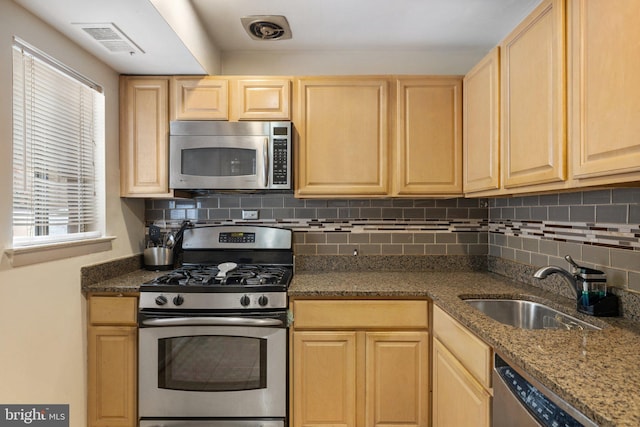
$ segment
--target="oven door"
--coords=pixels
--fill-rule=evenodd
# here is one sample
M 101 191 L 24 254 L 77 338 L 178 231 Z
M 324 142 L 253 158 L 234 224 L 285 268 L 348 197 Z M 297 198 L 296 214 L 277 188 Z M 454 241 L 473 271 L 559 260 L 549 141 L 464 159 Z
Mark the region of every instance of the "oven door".
M 139 417 L 144 418 L 225 418 L 286 418 L 286 384 L 287 336 L 286 329 L 279 320 L 229 317 L 185 317 L 150 319 L 142 321 L 139 333 Z
M 269 165 L 269 136 L 211 136 L 193 135 L 189 136 L 178 135 L 170 137 L 170 188 L 179 189 L 264 189 L 268 187 Z

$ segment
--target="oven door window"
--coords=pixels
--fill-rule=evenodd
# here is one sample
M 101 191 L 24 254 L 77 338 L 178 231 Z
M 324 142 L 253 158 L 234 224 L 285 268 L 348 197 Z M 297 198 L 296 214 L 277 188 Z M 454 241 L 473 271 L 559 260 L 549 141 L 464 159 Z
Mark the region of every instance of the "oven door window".
M 185 175 L 202 176 L 223 177 L 252 176 L 256 176 L 257 160 L 258 150 L 239 148 L 232 148 L 219 147 L 215 148 L 191 148 L 182 150 L 182 165 L 181 172 Z
M 260 338 L 233 336 L 199 335 L 166 338 L 158 340 L 158 387 L 164 389 L 211 392 L 211 391 L 236 391 L 267 388 L 267 340 Z

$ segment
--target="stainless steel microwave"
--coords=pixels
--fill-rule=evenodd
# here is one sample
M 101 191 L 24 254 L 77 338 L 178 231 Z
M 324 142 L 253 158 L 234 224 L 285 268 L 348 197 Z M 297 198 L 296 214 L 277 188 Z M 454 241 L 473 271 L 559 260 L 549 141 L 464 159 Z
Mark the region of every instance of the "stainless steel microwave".
M 264 190 L 291 189 L 292 129 L 291 122 L 263 122 L 171 121 L 170 126 L 170 145 L 169 156 L 170 170 L 169 179 L 171 189 L 211 190 L 215 189 L 228 190 Z

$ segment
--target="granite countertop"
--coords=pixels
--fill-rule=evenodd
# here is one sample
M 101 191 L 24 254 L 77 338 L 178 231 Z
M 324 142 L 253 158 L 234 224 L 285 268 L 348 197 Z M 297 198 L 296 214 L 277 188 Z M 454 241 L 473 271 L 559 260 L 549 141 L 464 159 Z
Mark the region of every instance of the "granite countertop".
M 119 275 L 110 279 L 99 281 L 95 283 L 87 284 L 82 284 L 82 292 L 87 293 L 135 293 L 139 292 L 140 285 L 157 277 L 167 273 L 162 271 L 151 271 L 141 269 Z
M 428 298 L 463 324 L 510 361 L 527 372 L 601 426 L 640 426 L 640 368 L 640 329 L 637 322 L 620 318 L 596 318 L 578 313 L 570 299 L 490 273 L 480 272 L 297 272 L 289 289 L 290 298 Z M 505 325 L 491 319 L 463 302 L 460 297 L 518 297 L 543 302 L 555 308 L 604 328 L 600 331 L 558 330 L 524 330 Z
M 329 268 L 316 270 L 313 260 L 308 270 L 298 268 L 289 289 L 289 297 L 294 298 L 428 298 L 459 321 L 511 362 L 527 372 L 601 426 L 640 426 L 640 369 L 636 369 L 640 362 L 640 323 L 621 318 L 595 318 L 578 313 L 572 301 L 555 293 L 514 281 L 499 275 L 482 271 L 441 271 L 449 268 L 465 270 L 468 266 L 443 264 L 438 259 L 419 266 L 423 271 L 414 271 L 412 265 L 395 265 L 396 271 L 378 271 L 368 264 L 359 267 L 359 271 L 348 271 L 354 262 L 352 256 L 337 267 L 348 269 L 344 271 Z M 564 312 L 602 327 L 601 331 L 524 330 L 505 325 L 491 319 L 463 302 L 460 297 L 517 297 L 545 303 Z M 134 268 L 140 260 L 132 259 L 117 262 L 128 271 L 106 273 L 102 266 L 90 267 L 82 281 L 82 293 L 138 293 L 140 285 L 163 273 Z M 300 264 L 306 267 L 304 259 Z

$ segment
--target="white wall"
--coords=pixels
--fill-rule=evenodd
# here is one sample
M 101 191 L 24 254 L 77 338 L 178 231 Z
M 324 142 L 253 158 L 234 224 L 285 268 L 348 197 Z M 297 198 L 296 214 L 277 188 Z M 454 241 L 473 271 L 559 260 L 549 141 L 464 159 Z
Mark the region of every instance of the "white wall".
M 360 51 L 316 51 L 312 52 L 296 51 L 256 51 L 222 52 L 222 75 L 340 75 L 359 74 L 364 75 L 383 74 L 465 75 L 488 52 L 481 49 L 438 50 L 428 50 Z
M 82 266 L 129 256 L 141 252 L 144 230 L 143 217 L 144 206 L 141 200 L 128 201 L 119 199 L 118 132 L 118 74 L 10 0 L 0 0 L 0 269 L 0 365 L 2 369 L 0 384 L 0 402 L 4 404 L 18 403 L 31 404 L 70 404 L 70 426 L 86 427 L 86 337 L 85 302 L 80 289 L 80 270 Z M 12 39 L 14 35 L 42 50 L 103 86 L 105 90 L 106 108 L 107 235 L 117 236 L 110 251 L 63 260 L 16 268 L 12 268 L 4 251 L 10 247 L 11 240 L 12 148 Z

